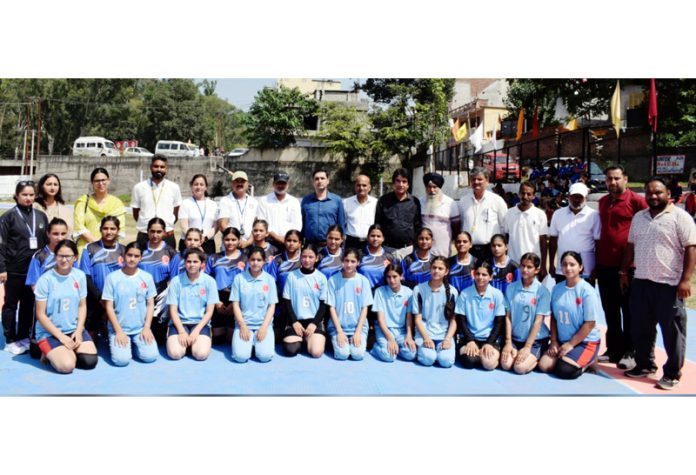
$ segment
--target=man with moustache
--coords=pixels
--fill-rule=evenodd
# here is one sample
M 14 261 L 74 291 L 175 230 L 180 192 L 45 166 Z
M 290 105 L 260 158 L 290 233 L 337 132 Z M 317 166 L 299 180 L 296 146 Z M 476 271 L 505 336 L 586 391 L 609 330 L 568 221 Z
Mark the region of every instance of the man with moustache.
M 256 218 L 259 205 L 255 198 L 251 197 L 247 193 L 249 186 L 248 175 L 243 171 L 235 171 L 231 178 L 232 182 L 232 192 L 220 200 L 218 226 L 221 231 L 231 226 L 239 230 L 241 237 L 239 247 L 244 249 L 253 243 L 252 233 L 253 223 Z
M 289 174 L 283 171 L 274 174 L 273 179 L 273 192 L 260 198 L 259 202 L 258 217 L 267 221 L 270 241 L 279 249 L 284 249 L 284 241 L 285 235 L 289 230 L 294 229 L 300 231 L 302 230 L 302 218 L 300 201 L 295 197 L 291 195 L 287 192 L 289 187 Z
M 451 257 L 451 241 L 460 228 L 460 216 L 458 207 L 455 201 L 443 193 L 441 188 L 444 184 L 444 177 L 437 173 L 428 173 L 423 176 L 423 180 L 426 190 L 426 196 L 420 199 L 421 214 L 423 226 L 429 228 L 433 233 L 433 242 L 431 253 L 436 256 Z
M 392 181 L 393 191 L 385 194 L 378 199 L 375 214 L 375 223 L 382 227 L 385 239 L 384 245 L 396 249 L 394 256 L 400 259 L 412 253 L 416 237 L 416 233 L 422 226 L 420 202 L 417 198 L 408 193 L 409 185 L 409 177 L 408 170 L 400 168 L 393 172 Z
M 518 264 L 525 253 L 532 252 L 541 258 L 541 269 L 539 275 L 540 281 L 547 275 L 547 243 L 548 227 L 546 213 L 534 205 L 535 191 L 534 185 L 530 182 L 525 182 L 520 184 L 518 195 L 520 199 L 519 204 L 509 209 L 505 216 L 502 227 L 502 232 L 508 235 L 508 254 L 511 260 Z
M 329 226 L 337 224 L 345 231 L 345 215 L 343 203 L 340 197 L 333 193 L 329 192 L 328 187 L 330 183 L 328 171 L 324 169 L 318 169 L 313 172 L 313 186 L 315 191 L 305 196 L 301 202 L 301 207 L 303 227 L 303 234 L 305 241 L 316 245 L 322 247 L 326 245 L 326 237 Z
M 369 228 L 374 222 L 377 199 L 371 196 L 370 197 L 371 185 L 370 179 L 367 175 L 361 174 L 356 177 L 355 184 L 355 195 L 343 200 L 343 204 L 345 212 L 346 225 L 345 234 L 346 234 L 345 247 L 362 250 L 367 243 L 367 233 Z

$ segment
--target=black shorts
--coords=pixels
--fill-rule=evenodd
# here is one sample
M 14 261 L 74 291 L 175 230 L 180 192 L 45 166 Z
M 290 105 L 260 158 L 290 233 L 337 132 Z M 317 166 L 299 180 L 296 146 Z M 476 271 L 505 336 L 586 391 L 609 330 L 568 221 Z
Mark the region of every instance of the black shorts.
M 213 328 L 234 328 L 234 318 L 232 314 L 224 314 L 218 311 L 219 310 L 214 310 L 211 322 Z M 221 290 L 218 290 L 219 299 L 226 307 L 230 305 L 229 299 L 231 293 L 229 289 L 225 289 Z
M 51 335 L 37 342 L 39 348 L 44 355 L 48 355 L 49 352 L 58 347 L 63 346 L 63 344 L 53 336 Z M 83 330 L 82 335 L 83 342 L 91 342 L 92 340 L 87 330 Z M 72 338 L 74 332 L 66 336 Z
M 293 336 L 297 336 L 292 326 L 290 325 L 285 327 L 283 337 Z M 315 333 L 322 335 L 326 337 L 327 334 L 323 322 L 320 322 L 317 326 Z M 305 330 L 309 325 L 309 324 L 313 323 L 313 319 L 307 319 L 303 320 L 297 320 L 302 326 Z
M 476 343 L 477 347 L 477 348 L 481 349 L 488 342 L 484 341 L 472 340 Z M 459 350 L 465 346 L 465 344 L 462 339 L 457 343 L 458 349 L 457 354 Z M 500 351 L 501 348 L 498 342 L 495 342 L 491 344 L 496 350 Z

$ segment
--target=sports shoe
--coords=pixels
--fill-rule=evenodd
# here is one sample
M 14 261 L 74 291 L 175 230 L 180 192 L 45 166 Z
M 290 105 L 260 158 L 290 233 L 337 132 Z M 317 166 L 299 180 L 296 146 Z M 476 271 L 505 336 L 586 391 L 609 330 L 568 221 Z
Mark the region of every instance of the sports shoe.
M 679 379 L 674 379 L 664 376 L 656 383 L 655 387 L 660 389 L 667 390 L 671 390 L 675 388 L 679 385 Z
M 17 342 L 7 343 L 4 349 L 4 351 L 6 351 L 14 355 L 20 355 L 27 351 L 27 349 L 22 346 Z
M 618 356 L 608 351 L 604 351 L 606 352 L 599 356 L 597 361 L 600 363 L 618 363 L 620 359 L 620 356 Z
M 656 369 L 643 368 L 639 368 L 636 366 L 630 370 L 624 371 L 624 375 L 628 377 L 634 378 L 638 378 L 649 377 L 654 376 L 656 372 Z
M 631 370 L 635 368 L 636 364 L 634 357 L 632 353 L 625 353 L 622 357 L 617 364 L 617 368 L 625 370 Z

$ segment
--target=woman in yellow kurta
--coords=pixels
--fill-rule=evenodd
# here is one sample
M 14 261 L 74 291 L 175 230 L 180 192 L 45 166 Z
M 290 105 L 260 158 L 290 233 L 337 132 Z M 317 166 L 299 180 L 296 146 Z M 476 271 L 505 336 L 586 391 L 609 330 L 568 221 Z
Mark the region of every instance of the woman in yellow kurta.
M 73 236 L 78 244 L 78 250 L 80 255 L 86 244 L 96 241 L 100 238 L 100 228 L 101 220 L 106 216 L 114 216 L 119 218 L 121 231 L 119 237 L 125 238 L 125 207 L 120 199 L 108 193 L 108 186 L 110 182 L 108 171 L 104 168 L 98 167 L 92 171 L 90 178 L 94 192 L 79 197 L 74 206 L 74 226 Z

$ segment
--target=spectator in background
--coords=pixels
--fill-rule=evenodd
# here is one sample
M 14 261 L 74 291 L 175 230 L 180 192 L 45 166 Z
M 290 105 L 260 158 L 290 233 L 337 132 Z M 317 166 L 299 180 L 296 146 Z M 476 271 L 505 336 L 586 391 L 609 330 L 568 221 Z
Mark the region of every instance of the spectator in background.
M 666 182 L 671 195 L 671 202 L 675 203 L 679 202 L 683 191 L 681 186 L 679 183 L 679 179 L 678 175 L 671 175 L 666 178 Z
M 453 199 L 443 193 L 444 177 L 437 173 L 428 173 L 423 176 L 423 181 L 426 191 L 426 196 L 420 199 L 422 225 L 430 229 L 433 233 L 433 245 L 431 249 L 432 255 L 448 257 L 452 254 L 451 243 L 453 236 L 460 230 L 460 216 L 457 204 Z
M 355 185 L 355 195 L 343 200 L 346 224 L 345 232 L 346 234 L 345 247 L 361 250 L 367 243 L 368 230 L 374 222 L 377 203 L 377 199 L 369 195 L 371 188 L 370 178 L 363 174 L 356 176 Z
M 385 238 L 384 245 L 396 249 L 394 256 L 400 259 L 413 253 L 413 246 L 416 241 L 416 233 L 422 226 L 420 201 L 408 193 L 409 183 L 408 171 L 403 168 L 396 169 L 392 176 L 393 191 L 381 196 L 377 202 L 375 218 L 375 224 L 379 224 L 383 228 Z
M 271 244 L 281 250 L 285 249 L 284 242 L 286 233 L 293 229 L 300 231 L 302 230 L 302 217 L 300 201 L 295 197 L 287 193 L 289 186 L 289 175 L 285 172 L 281 171 L 274 174 L 273 179 L 273 192 L 266 195 L 259 199 L 258 217 L 268 222 L 268 231 Z
M 340 197 L 328 191 L 328 187 L 330 183 L 329 175 L 327 171 L 323 169 L 316 169 L 313 174 L 313 184 L 315 192 L 307 195 L 301 200 L 301 208 L 303 227 L 303 233 L 305 241 L 320 247 L 326 246 L 326 237 L 329 227 L 338 224 L 341 228 L 345 228 L 345 215 L 343 203 Z

